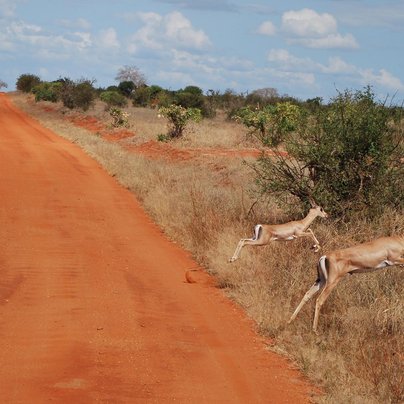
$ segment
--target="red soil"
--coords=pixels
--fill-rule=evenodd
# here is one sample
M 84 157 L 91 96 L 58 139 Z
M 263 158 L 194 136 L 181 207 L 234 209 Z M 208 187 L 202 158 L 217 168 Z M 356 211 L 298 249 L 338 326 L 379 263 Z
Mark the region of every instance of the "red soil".
M 0 396 L 3 403 L 91 403 L 95 402 L 118 403 L 304 403 L 309 401 L 310 389 L 288 361 L 265 349 L 266 341 L 256 334 L 251 321 L 214 286 L 211 278 L 202 271 L 193 271 L 197 266 L 187 253 L 168 240 L 146 215 L 134 196 L 120 186 L 75 145 L 57 136 L 14 107 L 5 95 L 0 94 L 0 192 L 1 198 L 0 225 Z
M 150 158 L 161 158 L 174 161 L 184 161 L 201 157 L 212 157 L 216 156 L 229 157 L 260 157 L 261 151 L 257 149 L 234 149 L 212 148 L 180 148 L 172 146 L 171 144 L 151 140 L 142 144 L 130 145 L 125 145 L 126 149 L 134 153 L 138 153 Z M 108 130 L 105 125 L 94 117 L 83 115 L 76 115 L 68 117 L 70 121 L 77 126 L 98 134 L 108 141 L 117 142 L 137 135 L 134 132 L 129 130 Z M 275 155 L 271 150 L 265 150 L 266 155 Z M 286 156 L 286 153 L 280 153 Z M 48 112 L 52 111 L 50 108 Z

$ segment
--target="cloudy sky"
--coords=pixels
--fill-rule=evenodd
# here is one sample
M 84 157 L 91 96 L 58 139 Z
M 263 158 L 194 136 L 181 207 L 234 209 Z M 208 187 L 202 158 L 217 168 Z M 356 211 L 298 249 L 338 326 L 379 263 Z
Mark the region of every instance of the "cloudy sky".
M 304 99 L 320 96 L 326 99 L 345 89 L 361 89 L 369 83 L 380 96 L 393 95 L 400 100 L 404 99 L 404 0 L 313 0 L 309 1 L 229 0 L 0 0 L 0 77 L 13 91 L 17 76 L 24 73 L 38 74 L 43 80 L 53 80 L 60 77 L 97 79 L 96 85 L 103 87 L 116 84 L 114 79 L 119 68 L 125 65 L 137 66 L 145 76 L 148 84 L 155 84 L 175 90 L 190 85 L 200 86 L 204 91 L 232 89 L 237 92 L 245 92 L 260 88 L 273 87 L 280 93 Z

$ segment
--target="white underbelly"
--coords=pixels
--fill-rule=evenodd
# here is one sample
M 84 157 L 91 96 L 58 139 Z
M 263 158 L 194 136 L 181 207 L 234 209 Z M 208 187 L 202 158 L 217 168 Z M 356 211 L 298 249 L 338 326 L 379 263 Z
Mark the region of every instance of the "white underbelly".
M 383 261 L 374 268 L 378 268 L 377 269 L 383 268 L 385 267 L 394 265 L 394 263 L 390 261 L 386 260 Z

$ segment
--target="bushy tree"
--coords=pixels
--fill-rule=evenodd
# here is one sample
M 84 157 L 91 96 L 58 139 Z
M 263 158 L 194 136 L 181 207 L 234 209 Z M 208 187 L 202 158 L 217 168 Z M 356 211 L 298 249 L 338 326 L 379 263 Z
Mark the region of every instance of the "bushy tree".
M 196 122 L 200 121 L 202 117 L 200 110 L 195 108 L 185 108 L 181 106 L 174 104 L 168 107 L 161 107 L 159 110 L 159 114 L 167 118 L 169 127 L 168 134 L 169 138 L 178 138 L 182 136 L 186 126 L 188 122 L 192 120 Z
M 42 82 L 31 89 L 32 92 L 35 96 L 35 101 L 44 101 L 57 102 L 60 98 L 62 87 L 62 83 L 58 82 Z
M 93 86 L 93 81 L 86 79 L 81 79 L 75 82 L 68 78 L 58 79 L 58 82 L 62 83 L 61 92 L 60 96 L 63 103 L 66 107 L 70 109 L 79 108 L 85 111 L 89 109 L 93 104 L 96 96 L 96 92 Z
M 204 117 L 210 116 L 209 111 L 208 104 L 205 100 L 202 89 L 196 86 L 188 86 L 183 89 L 176 91 L 174 97 L 174 103 L 182 106 L 185 108 L 195 108 L 199 109 Z
M 119 83 L 118 88 L 119 90 L 124 96 L 129 97 L 131 96 L 136 87 L 135 83 L 132 81 L 123 81 Z
M 253 108 L 249 106 L 240 109 L 234 118 L 250 129 L 250 133 L 256 137 L 266 146 L 276 146 L 282 142 L 287 134 L 295 130 L 302 119 L 303 111 L 297 106 L 289 102 L 281 102 L 274 105 L 267 105 L 262 108 Z
M 2 88 L 8 88 L 8 87 L 7 83 L 0 79 L 0 91 L 1 89 Z
M 17 90 L 27 93 L 31 92 L 32 88 L 40 84 L 41 83 L 41 79 L 37 76 L 33 74 L 23 74 L 19 76 L 17 80 L 16 85 Z
M 107 104 L 108 107 L 125 107 L 127 104 L 127 98 L 118 91 L 108 90 L 107 91 L 103 91 L 100 95 L 100 99 Z
M 153 107 L 157 105 L 165 106 L 169 106 L 173 101 L 172 96 L 169 101 L 161 103 L 163 102 L 165 94 L 168 98 L 168 92 L 161 87 L 157 85 L 152 85 L 150 86 L 143 86 L 135 89 L 132 95 L 133 103 L 136 106 L 151 106 Z
M 202 90 L 194 86 L 190 86 L 176 92 L 175 95 L 175 102 L 180 105 L 186 108 L 196 108 L 203 109 L 204 99 L 203 95 Z
M 89 109 L 93 105 L 95 98 L 95 90 L 93 84 L 90 80 L 83 79 L 76 83 L 74 89 L 73 96 L 75 107 L 80 108 L 85 111 Z
M 167 90 L 163 90 L 158 92 L 157 92 L 150 101 L 150 105 L 153 107 L 168 107 L 173 104 L 174 100 L 174 96 L 172 92 Z
M 254 168 L 257 174 L 257 182 L 261 192 L 277 194 L 280 199 L 292 195 L 304 202 L 315 201 L 336 216 L 349 216 L 349 212 L 362 212 L 368 215 L 379 215 L 387 205 L 402 209 L 404 205 L 404 191 L 403 138 L 400 123 L 401 116 L 397 116 L 395 109 L 388 108 L 385 104 L 376 102 L 374 94 L 369 87 L 361 91 L 348 91 L 338 94 L 326 108 L 316 109 L 312 114 L 304 117 L 295 131 L 288 136 L 284 144 L 288 155 L 278 153 L 276 159 L 263 154 Z
M 149 87 L 145 86 L 141 86 L 141 87 L 135 89 L 132 94 L 132 101 L 134 106 L 146 107 L 146 106 L 150 105 L 151 98 L 150 97 L 150 92 Z

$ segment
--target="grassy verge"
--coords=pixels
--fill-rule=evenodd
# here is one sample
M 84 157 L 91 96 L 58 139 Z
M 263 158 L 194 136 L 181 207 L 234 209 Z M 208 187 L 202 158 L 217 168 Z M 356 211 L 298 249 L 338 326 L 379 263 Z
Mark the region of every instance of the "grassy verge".
M 16 94 L 13 98 L 16 104 L 60 135 L 76 143 L 101 164 L 126 187 L 133 191 L 154 220 L 163 228 L 167 235 L 192 253 L 196 260 L 217 278 L 220 287 L 244 308 L 262 333 L 273 338 L 274 344 L 271 348 L 292 358 L 310 379 L 322 387 L 326 394 L 317 401 L 328 403 L 398 403 L 404 401 L 404 359 L 403 355 L 404 307 L 403 291 L 404 271 L 393 268 L 374 273 L 348 277 L 342 281 L 327 300 L 320 317 L 320 336 L 314 335 L 311 330 L 314 303 L 308 303 L 293 324 L 286 325 L 288 319 L 303 295 L 316 278 L 316 265 L 319 255 L 310 250 L 311 242 L 307 240 L 273 244 L 267 247 L 243 249 L 240 259 L 231 265 L 227 262 L 241 237 L 250 237 L 253 225 L 259 222 L 281 222 L 290 218 L 276 208 L 274 201 L 258 204 L 252 214 L 247 214 L 252 203 L 248 189 L 253 180 L 252 174 L 240 161 L 221 157 L 177 163 L 173 161 L 153 160 L 129 153 L 118 145 L 109 143 L 83 129 L 74 127 L 59 115 L 47 113 L 36 105 L 27 103 L 25 97 Z M 320 219 L 312 226 L 323 247 L 322 253 L 381 236 L 404 231 L 404 218 L 401 212 L 388 211 L 380 220 L 372 222 L 361 220 L 348 226 Z M 193 134 L 177 146 L 195 145 L 230 147 L 243 144 L 239 132 L 232 134 L 229 127 L 218 122 L 204 122 L 206 138 L 193 141 Z M 137 135 L 140 139 L 155 138 L 161 129 L 157 127 L 148 111 L 138 111 L 137 133 L 142 128 L 149 128 Z M 221 126 L 221 140 L 216 139 L 214 132 Z

